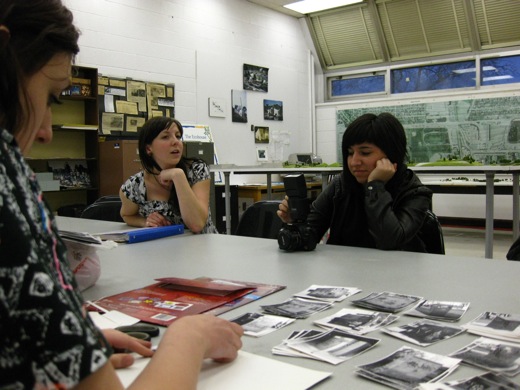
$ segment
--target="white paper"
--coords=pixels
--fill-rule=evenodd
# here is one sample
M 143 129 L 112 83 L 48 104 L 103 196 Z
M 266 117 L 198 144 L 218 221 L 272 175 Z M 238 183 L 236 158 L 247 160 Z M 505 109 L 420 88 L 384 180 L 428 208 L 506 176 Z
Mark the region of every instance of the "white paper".
M 236 360 L 230 363 L 217 363 L 210 361 L 204 362 L 199 378 L 197 389 L 202 390 L 262 390 L 267 389 L 302 390 L 307 389 L 331 375 L 331 373 L 313 370 L 282 362 L 242 351 L 239 351 L 239 355 Z M 149 362 L 149 358 L 137 358 L 133 366 L 116 371 L 125 388 L 129 386 Z

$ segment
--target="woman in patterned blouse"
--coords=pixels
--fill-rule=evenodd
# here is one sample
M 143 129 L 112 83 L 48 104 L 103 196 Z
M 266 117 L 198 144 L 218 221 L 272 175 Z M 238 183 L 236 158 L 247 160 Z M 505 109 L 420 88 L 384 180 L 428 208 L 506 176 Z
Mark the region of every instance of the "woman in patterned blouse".
M 131 226 L 146 227 L 166 226 L 172 224 L 183 224 L 194 233 L 217 233 L 211 217 L 209 208 L 210 182 L 209 168 L 206 163 L 199 159 L 188 159 L 183 156 L 183 128 L 180 122 L 172 118 L 162 117 L 154 117 L 146 122 L 139 132 L 139 154 L 143 170 L 129 178 L 121 187 L 120 194 L 122 202 L 121 215 L 125 222 Z
M 52 140 L 51 104 L 58 102 L 62 91 L 69 87 L 71 79 L 71 63 L 78 50 L 78 32 L 73 24 L 72 13 L 58 0 L 0 0 L 0 389 L 123 389 L 114 369 L 131 365 L 134 358 L 128 354 L 113 354 L 112 347 L 131 350 L 153 358 L 133 384 L 132 388 L 155 389 L 161 388 L 195 389 L 199 370 L 203 359 L 210 358 L 220 361 L 234 360 L 241 345 L 242 328 L 238 325 L 209 315 L 190 316 L 178 320 L 165 330 L 157 351 L 152 353 L 150 342 L 143 342 L 115 330 L 101 332 L 85 313 L 83 300 L 66 259 L 66 248 L 59 236 L 53 215 L 44 201 L 42 192 L 34 174 L 24 158 L 29 152 L 34 142 L 47 143 Z

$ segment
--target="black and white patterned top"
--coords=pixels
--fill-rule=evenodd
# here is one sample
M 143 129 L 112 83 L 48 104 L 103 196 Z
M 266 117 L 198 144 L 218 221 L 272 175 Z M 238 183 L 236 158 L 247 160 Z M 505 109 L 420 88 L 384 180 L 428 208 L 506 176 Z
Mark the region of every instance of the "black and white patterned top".
M 107 362 L 112 350 L 102 335 L 83 310 L 83 300 L 77 288 L 73 274 L 67 263 L 65 246 L 59 237 L 53 216 L 44 202 L 42 193 L 33 172 L 24 159 L 12 135 L 0 128 L 0 388 L 19 389 L 45 388 L 66 389 L 73 387 Z
M 146 217 L 154 212 L 158 212 L 168 219 L 173 224 L 184 224 L 180 213 L 169 201 L 147 200 L 146 190 L 146 186 L 144 178 L 144 172 L 141 171 L 132 176 L 122 185 L 121 190 L 128 199 L 139 206 L 139 215 Z M 187 174 L 187 179 L 190 186 L 202 181 L 210 179 L 210 175 L 209 168 L 205 162 L 201 160 L 195 160 L 188 169 Z M 218 233 L 218 232 L 212 221 L 211 213 L 208 209 L 208 218 L 205 226 L 201 233 Z

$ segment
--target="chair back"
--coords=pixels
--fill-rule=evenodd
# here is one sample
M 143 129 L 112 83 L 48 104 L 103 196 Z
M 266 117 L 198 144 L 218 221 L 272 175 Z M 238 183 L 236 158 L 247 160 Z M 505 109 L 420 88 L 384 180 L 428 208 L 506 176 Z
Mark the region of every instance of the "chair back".
M 122 203 L 120 199 L 115 199 L 115 197 L 111 197 L 107 199 L 103 197 L 94 202 L 94 203 L 86 207 L 81 214 L 81 218 L 99 220 L 118 222 L 124 222 L 120 214 Z
M 240 219 L 234 235 L 264 238 L 277 239 L 279 231 L 283 223 L 276 213 L 279 208 L 281 201 L 275 200 L 268 200 L 264 201 L 259 201 L 254 203 L 245 210 Z
M 426 217 L 422 226 L 419 231 L 418 235 L 425 244 L 427 253 L 440 254 L 445 254 L 445 248 L 442 227 L 436 215 L 432 211 L 428 210 Z

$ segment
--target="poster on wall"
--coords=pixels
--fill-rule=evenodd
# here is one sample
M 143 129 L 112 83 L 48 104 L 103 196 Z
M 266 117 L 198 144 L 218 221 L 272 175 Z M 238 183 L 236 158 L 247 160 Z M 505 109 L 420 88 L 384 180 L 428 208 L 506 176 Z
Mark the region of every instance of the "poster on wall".
M 432 162 L 444 159 L 471 159 L 486 164 L 500 163 L 507 164 L 520 160 L 520 114 L 518 110 L 520 106 L 520 96 L 515 96 L 491 98 L 451 100 L 366 108 L 338 109 L 337 114 L 337 150 L 339 161 L 341 160 L 341 137 L 346 127 L 357 117 L 368 112 L 376 114 L 388 112 L 397 117 L 402 123 L 406 133 L 409 151 L 409 159 L 411 163 Z
M 209 99 L 208 97 L 208 104 L 209 116 L 212 117 L 220 117 L 225 118 L 226 116 L 226 103 L 224 99 L 220 98 L 214 98 L 210 97 Z
M 281 101 L 272 100 L 264 99 L 263 102 L 264 120 L 272 120 L 283 121 L 283 102 Z
M 232 90 L 232 122 L 236 122 L 247 123 L 247 100 L 246 91 L 238 90 Z
M 267 68 L 257 66 L 253 65 L 245 64 L 243 66 L 243 89 L 246 90 L 264 92 L 268 92 L 268 73 L 269 69 Z
M 255 143 L 269 143 L 269 127 L 264 127 L 256 126 L 254 127 Z

